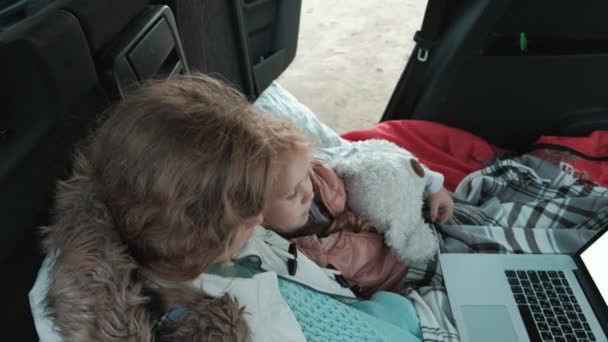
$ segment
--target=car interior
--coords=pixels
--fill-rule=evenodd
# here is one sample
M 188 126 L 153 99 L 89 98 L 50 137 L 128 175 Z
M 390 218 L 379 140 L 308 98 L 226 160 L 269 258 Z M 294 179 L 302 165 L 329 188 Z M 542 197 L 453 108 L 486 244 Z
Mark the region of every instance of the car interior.
M 0 131 L 0 201 L 1 233 L 0 264 L 4 273 L 0 301 L 5 307 L 0 316 L 6 335 L 17 342 L 38 340 L 27 297 L 44 257 L 39 228 L 53 221 L 53 195 L 57 180 L 69 176 L 72 151 L 97 123 L 106 108 L 132 88 L 151 78 L 166 78 L 198 71 L 219 76 L 233 84 L 253 101 L 287 68 L 296 55 L 301 0 L 104 0 L 2 0 L 0 4 L 0 85 L 1 102 Z M 605 89 L 608 78 L 608 26 L 605 19 L 608 3 L 601 1 L 575 3 L 567 1 L 479 0 L 440 1 L 429 0 L 422 28 L 415 36 L 416 45 L 380 121 L 403 120 L 431 121 L 470 132 L 501 148 L 519 153 L 530 150 L 541 135 L 578 137 L 608 129 L 608 97 Z M 608 154 L 590 157 L 602 161 L 608 160 Z

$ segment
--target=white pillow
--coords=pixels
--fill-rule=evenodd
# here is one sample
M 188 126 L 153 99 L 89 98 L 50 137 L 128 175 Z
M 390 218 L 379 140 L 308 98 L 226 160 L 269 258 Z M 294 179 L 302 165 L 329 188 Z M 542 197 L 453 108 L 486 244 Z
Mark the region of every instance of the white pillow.
M 254 103 L 257 108 L 262 111 L 270 114 L 275 118 L 292 122 L 317 144 L 315 147 L 320 148 L 336 147 L 347 143 L 335 131 L 320 121 L 318 117 L 306 106 L 300 102 L 291 94 L 283 88 L 275 81 L 262 93 Z

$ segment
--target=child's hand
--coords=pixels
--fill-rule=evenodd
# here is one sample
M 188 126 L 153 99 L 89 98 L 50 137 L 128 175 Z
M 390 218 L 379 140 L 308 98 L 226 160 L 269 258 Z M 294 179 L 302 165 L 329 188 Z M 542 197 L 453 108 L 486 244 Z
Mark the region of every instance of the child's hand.
M 449 192 L 443 187 L 440 191 L 430 196 L 428 204 L 430 210 L 431 222 L 435 222 L 439 219 L 439 223 L 445 223 L 452 216 L 454 208 L 454 203 L 452 198 Z

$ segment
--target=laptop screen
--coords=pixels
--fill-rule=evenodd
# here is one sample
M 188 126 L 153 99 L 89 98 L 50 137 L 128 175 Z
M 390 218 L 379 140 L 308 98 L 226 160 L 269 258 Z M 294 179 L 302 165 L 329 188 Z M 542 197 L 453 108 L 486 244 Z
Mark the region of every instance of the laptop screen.
M 608 272 L 605 264 L 608 259 L 608 235 L 605 230 L 602 236 L 601 236 L 584 250 L 580 255 L 580 257 L 604 300 L 605 303 L 608 303 Z

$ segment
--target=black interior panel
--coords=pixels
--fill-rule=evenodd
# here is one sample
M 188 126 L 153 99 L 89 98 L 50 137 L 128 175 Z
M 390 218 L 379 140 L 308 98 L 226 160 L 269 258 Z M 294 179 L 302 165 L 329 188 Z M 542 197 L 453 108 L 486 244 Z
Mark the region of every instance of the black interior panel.
M 56 180 L 67 175 L 74 143 L 85 135 L 96 114 L 107 104 L 105 94 L 99 85 L 87 41 L 75 17 L 66 11 L 54 9 L 44 15 L 27 22 L 21 27 L 5 32 L 0 41 L 0 92 L 3 98 L 0 131 L 7 131 L 0 143 L 0 215 L 2 222 L 0 233 L 0 266 L 6 275 L 3 279 L 0 300 L 5 307 L 1 314 L 3 325 L 11 330 L 4 333 L 15 340 L 24 341 L 34 340 L 35 335 L 32 322 L 27 295 L 33 284 L 42 255 L 38 240 L 38 227 L 49 223 L 49 210 Z
M 608 10 L 608 2 L 596 0 L 578 4 L 563 0 L 514 1 L 465 0 L 456 2 L 447 1 L 440 38 L 432 50 L 421 78 L 414 79 L 412 69 L 421 68 L 422 63 L 410 59 L 382 119 L 385 120 L 406 118 L 436 121 L 470 131 L 501 147 L 522 151 L 541 135 L 582 135 L 595 130 L 608 128 L 608 97 L 604 95 L 608 84 L 608 27 L 604 18 Z M 405 94 L 420 86 L 420 93 L 413 105 L 404 102 Z
M 124 96 L 129 88 L 140 84 L 147 79 L 156 78 L 167 78 L 177 74 L 190 72 L 189 66 L 187 62 L 178 30 L 170 8 L 164 5 L 157 5 L 147 7 L 129 23 L 125 29 L 119 34 L 114 39 L 99 55 L 97 68 L 102 76 L 102 82 L 112 98 L 120 98 Z

